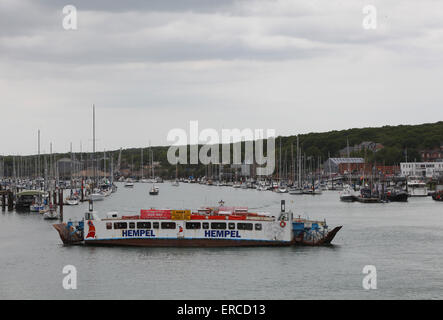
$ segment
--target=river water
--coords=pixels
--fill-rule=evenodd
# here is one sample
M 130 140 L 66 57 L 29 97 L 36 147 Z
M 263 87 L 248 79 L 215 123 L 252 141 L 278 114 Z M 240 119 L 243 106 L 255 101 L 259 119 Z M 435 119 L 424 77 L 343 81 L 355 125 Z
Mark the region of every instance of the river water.
M 222 198 L 228 206 L 246 206 L 262 211 L 279 212 L 281 199 L 286 199 L 286 207 L 298 215 L 315 219 L 326 219 L 331 229 L 338 225 L 344 225 L 330 247 L 232 248 L 140 248 L 64 246 L 50 221 L 35 213 L 1 212 L 0 217 L 0 299 L 443 299 L 443 203 L 434 201 L 430 197 L 410 199 L 408 203 L 368 204 L 340 202 L 338 192 L 326 190 L 321 196 L 303 196 L 193 184 L 182 184 L 174 188 L 167 182 L 160 185 L 160 196 L 148 196 L 149 184 L 135 184 L 134 189 L 125 189 L 121 183 L 117 192 L 101 202 L 95 203 L 95 210 L 102 216 L 109 211 L 124 213 L 138 213 L 141 208 L 197 208 L 204 205 L 216 205 Z M 62 271 L 65 265 L 74 265 L 77 271 L 77 290 L 65 290 L 61 284 L 65 275 Z M 365 290 L 361 284 L 365 275 L 361 272 L 366 264 L 376 266 L 377 289 Z M 74 207 L 64 206 L 64 219 L 81 219 L 89 205 L 85 203 Z

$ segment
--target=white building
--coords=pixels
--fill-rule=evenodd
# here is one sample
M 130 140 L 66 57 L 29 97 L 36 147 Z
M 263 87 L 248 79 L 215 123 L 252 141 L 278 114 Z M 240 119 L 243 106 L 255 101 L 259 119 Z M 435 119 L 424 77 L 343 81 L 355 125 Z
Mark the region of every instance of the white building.
M 443 177 L 443 162 L 410 162 L 406 163 L 400 163 L 401 174 L 404 176 L 411 176 L 430 177 L 442 175 Z

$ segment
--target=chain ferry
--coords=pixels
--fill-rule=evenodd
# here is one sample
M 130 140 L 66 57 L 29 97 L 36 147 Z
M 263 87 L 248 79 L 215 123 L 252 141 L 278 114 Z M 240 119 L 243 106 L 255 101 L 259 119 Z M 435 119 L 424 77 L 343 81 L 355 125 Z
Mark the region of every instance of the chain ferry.
M 208 207 L 200 209 L 195 212 L 188 210 L 151 209 L 141 210 L 139 215 L 120 215 L 115 212 L 108 212 L 105 218 L 99 218 L 97 214 L 92 208 L 92 201 L 89 210 L 82 221 L 53 224 L 64 244 L 106 245 L 167 247 L 210 247 L 251 246 L 286 246 L 298 244 L 307 245 L 329 245 L 342 226 L 329 231 L 325 221 L 316 221 L 293 217 L 292 211 L 286 211 L 283 199 L 279 214 L 250 212 L 247 207 L 225 207 L 222 201 L 219 207 Z

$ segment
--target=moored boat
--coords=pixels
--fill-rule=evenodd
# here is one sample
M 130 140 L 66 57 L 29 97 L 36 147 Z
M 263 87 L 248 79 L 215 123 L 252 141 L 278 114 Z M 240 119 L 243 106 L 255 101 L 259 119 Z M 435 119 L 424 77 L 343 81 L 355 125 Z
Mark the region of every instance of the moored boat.
M 353 191 L 351 187 L 348 187 L 344 189 L 343 192 L 340 193 L 340 200 L 344 202 L 352 202 L 357 201 L 357 196 Z
M 149 195 L 158 195 L 159 193 L 159 188 L 157 187 L 153 184 L 152 188 L 149 191 Z
M 439 190 L 441 191 L 438 191 L 434 193 L 433 192 L 432 198 L 433 200 L 438 201 L 443 201 L 443 190 Z
M 386 197 L 388 201 L 395 202 L 407 202 L 408 200 L 409 195 L 408 194 L 406 191 L 393 189 L 394 190 L 388 190 L 386 194 Z
M 428 196 L 428 191 L 427 186 L 425 182 L 420 180 L 411 180 L 407 182 L 407 189 L 409 197 L 424 197 Z

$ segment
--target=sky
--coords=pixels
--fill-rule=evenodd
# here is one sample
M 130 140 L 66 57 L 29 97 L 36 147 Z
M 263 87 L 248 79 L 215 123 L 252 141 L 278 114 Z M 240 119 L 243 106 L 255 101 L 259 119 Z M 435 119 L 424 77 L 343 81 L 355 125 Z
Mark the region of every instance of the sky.
M 0 155 L 37 153 L 37 131 L 41 130 L 41 151 L 47 153 L 52 142 L 54 152 L 68 152 L 72 143 L 74 152 L 92 150 L 92 104 L 96 107 L 96 126 L 97 150 L 168 145 L 167 136 L 170 129 L 179 128 L 189 131 L 189 121 L 199 121 L 199 129 L 275 129 L 278 136 L 361 127 L 423 123 L 443 120 L 441 81 L 443 77 L 443 1 L 435 0 L 346 1 L 342 0 L 183 0 L 179 1 L 159 0 L 96 1 L 90 0 L 0 0 Z M 77 10 L 77 30 L 63 29 L 63 8 L 72 4 Z M 376 29 L 365 29 L 362 24 L 366 16 L 362 8 L 372 4 L 376 10 Z

